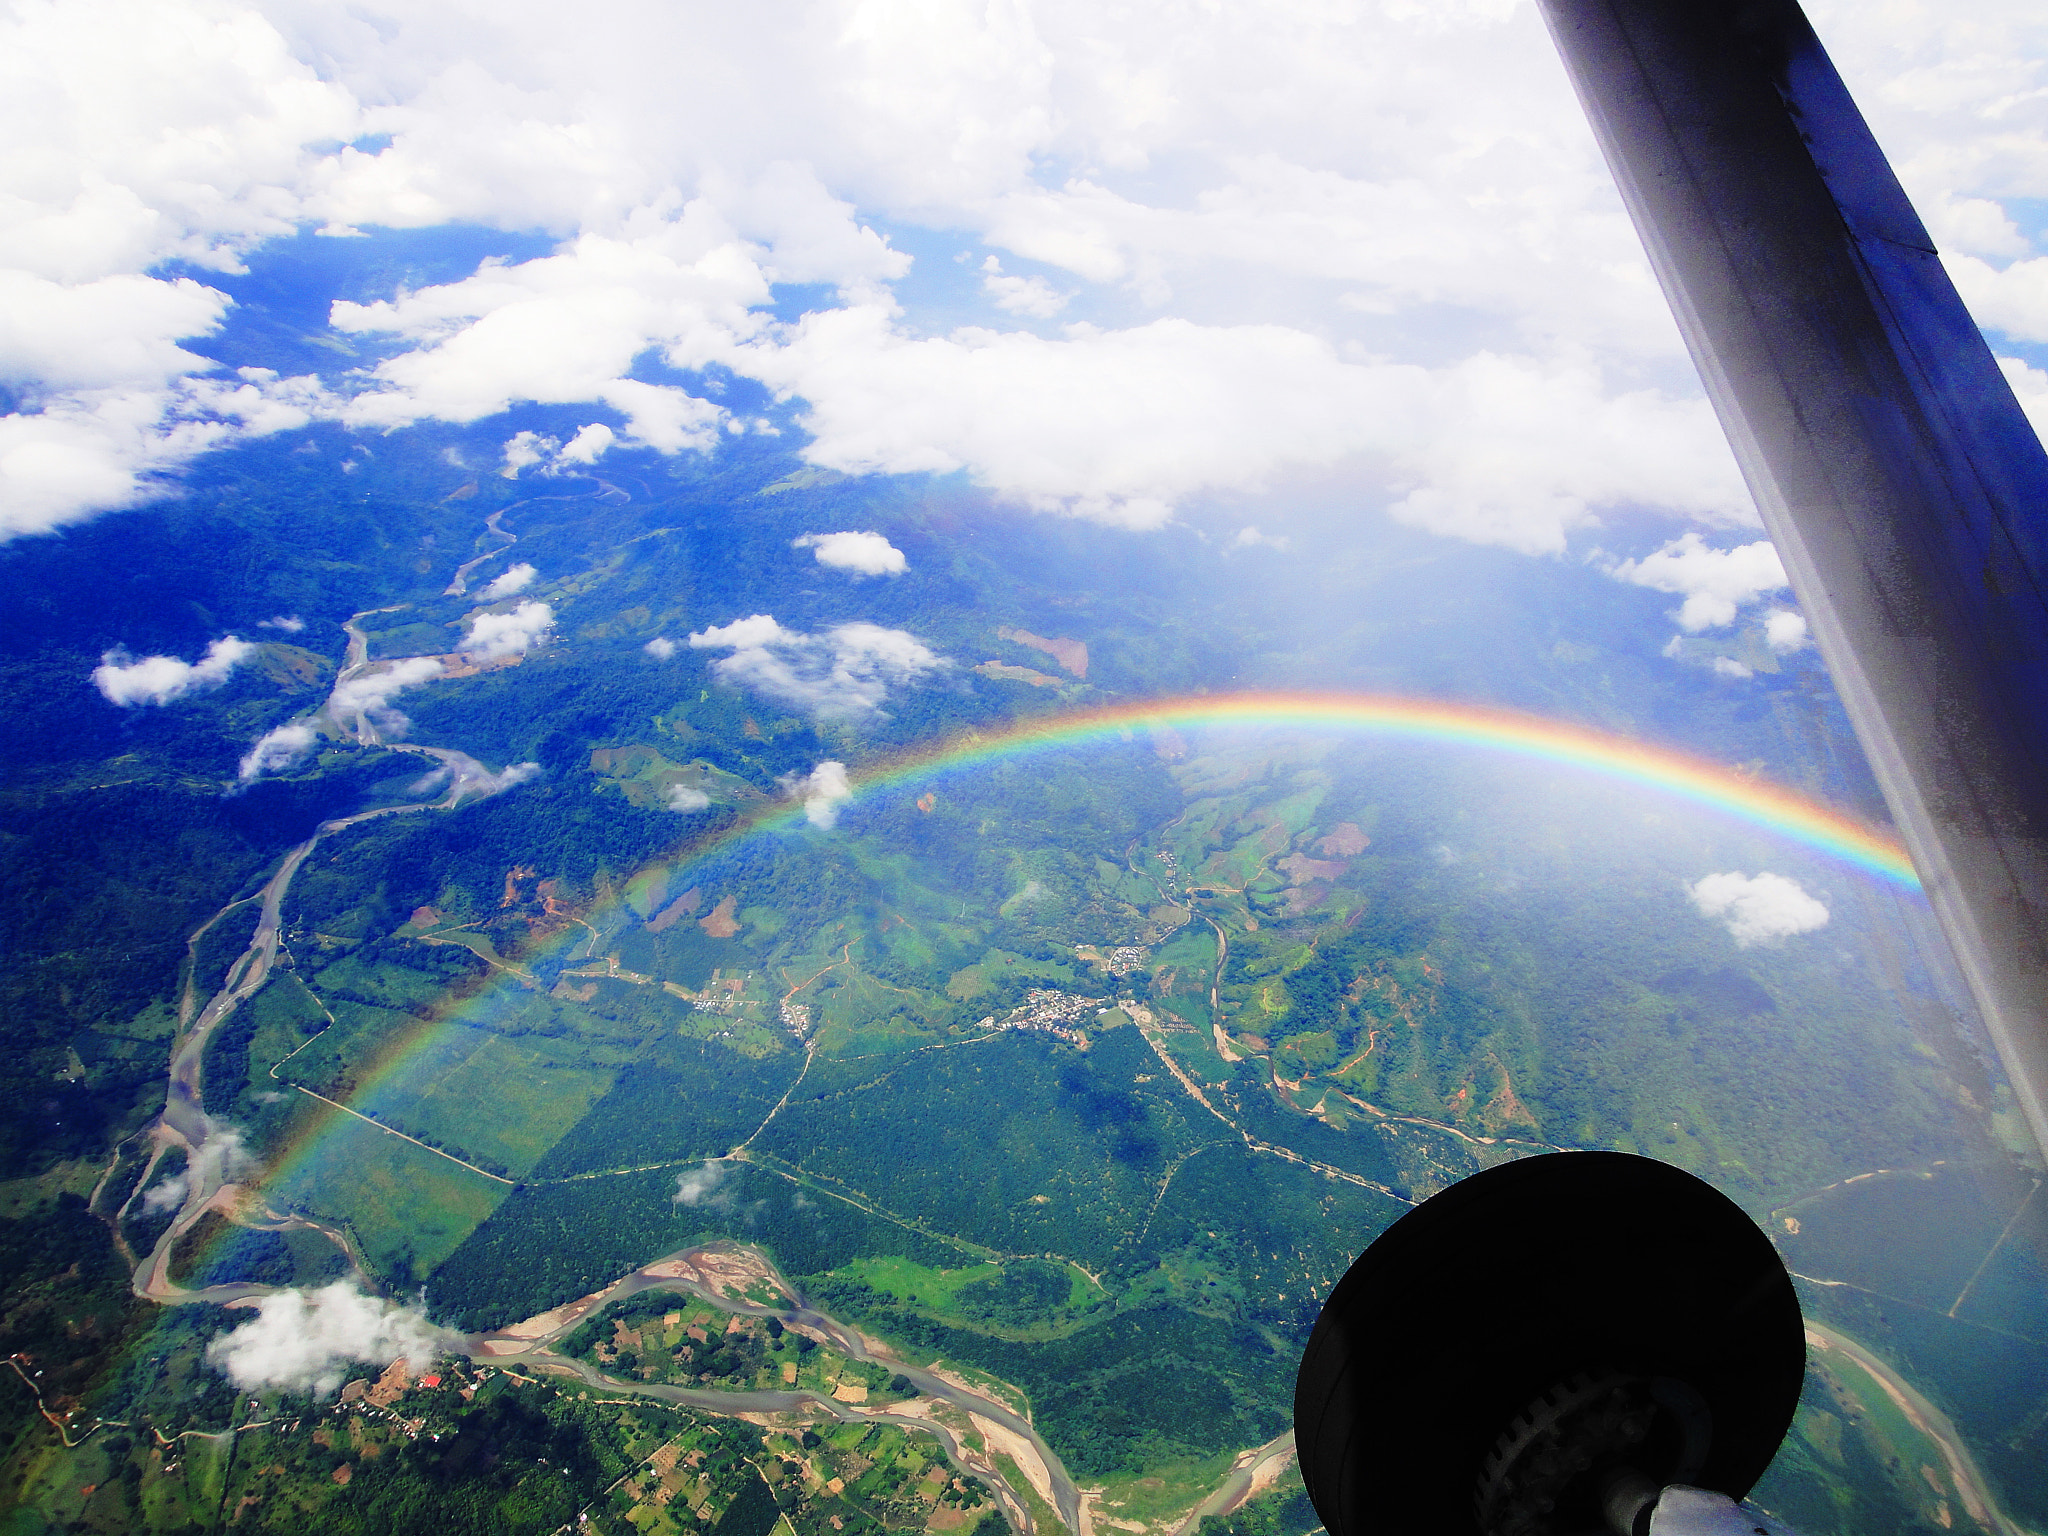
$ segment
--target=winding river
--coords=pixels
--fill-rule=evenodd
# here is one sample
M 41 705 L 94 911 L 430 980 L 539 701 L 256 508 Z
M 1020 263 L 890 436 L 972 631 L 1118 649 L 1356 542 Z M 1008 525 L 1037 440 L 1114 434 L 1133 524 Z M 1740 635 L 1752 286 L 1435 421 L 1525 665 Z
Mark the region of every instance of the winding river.
M 998 1400 L 938 1371 L 903 1361 L 854 1328 L 810 1306 L 758 1250 L 723 1242 L 669 1254 L 575 1303 L 508 1329 L 470 1339 L 467 1353 L 477 1363 L 503 1365 L 515 1362 L 574 1377 L 590 1387 L 648 1397 L 724 1414 L 760 1413 L 777 1414 L 822 1409 L 841 1421 L 887 1424 L 938 1437 L 957 1466 L 974 1473 L 1004 1505 L 1019 1529 L 1028 1528 L 1028 1515 L 992 1462 L 975 1456 L 952 1427 L 916 1413 L 869 1410 L 809 1391 L 772 1389 L 724 1391 L 621 1380 L 552 1350 L 552 1345 L 604 1306 L 654 1289 L 686 1293 L 733 1314 L 779 1320 L 786 1329 L 806 1334 L 854 1360 L 879 1365 L 907 1379 L 923 1398 L 948 1403 L 1024 1443 L 1047 1479 L 1053 1508 L 1072 1536 L 1090 1536 L 1093 1525 L 1080 1492 L 1059 1458 L 1028 1419 Z M 796 1303 L 782 1308 L 747 1300 L 707 1278 L 721 1262 L 748 1277 L 764 1281 Z

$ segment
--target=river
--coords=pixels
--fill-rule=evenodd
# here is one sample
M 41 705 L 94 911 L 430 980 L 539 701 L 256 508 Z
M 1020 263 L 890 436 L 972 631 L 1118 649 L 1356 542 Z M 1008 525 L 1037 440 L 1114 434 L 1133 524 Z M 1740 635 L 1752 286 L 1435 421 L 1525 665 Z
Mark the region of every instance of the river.
M 165 1107 L 153 1131 L 186 1148 L 188 1188 L 178 1215 L 136 1269 L 133 1285 L 138 1293 L 161 1301 L 172 1298 L 167 1266 L 173 1245 L 192 1225 L 231 1177 L 231 1140 L 204 1107 L 203 1072 L 206 1048 L 214 1031 L 269 981 L 280 944 L 283 902 L 297 873 L 322 839 L 378 817 L 449 808 L 496 793 L 518 781 L 492 772 L 471 756 L 454 749 L 405 743 L 381 743 L 366 718 L 352 722 L 334 722 L 341 730 L 353 729 L 361 745 L 376 745 L 433 759 L 449 777 L 445 789 L 431 799 L 373 808 L 320 823 L 308 839 L 288 851 L 261 890 L 259 921 L 248 945 L 229 969 L 221 985 L 175 1042 L 169 1063 Z M 359 620 L 390 608 L 359 612 L 343 624 L 349 641 L 336 686 L 360 674 L 371 665 Z M 247 900 L 242 897 L 215 915 L 201 931 Z
M 922 1367 L 898 1359 L 860 1331 L 809 1305 L 760 1251 L 726 1242 L 669 1254 L 574 1303 L 509 1328 L 470 1340 L 469 1356 L 480 1363 L 503 1365 L 515 1361 L 574 1375 L 588 1385 L 725 1413 L 785 1413 L 821 1407 L 844 1422 L 880 1422 L 936 1435 L 959 1466 L 971 1467 L 977 1460 L 950 1427 L 916 1414 L 865 1409 L 808 1391 L 786 1390 L 721 1391 L 626 1381 L 607 1376 L 585 1363 L 555 1353 L 551 1346 L 599 1308 L 657 1288 L 689 1294 L 731 1313 L 779 1320 L 785 1328 L 805 1333 L 854 1360 L 879 1365 L 908 1379 L 922 1397 L 950 1404 L 1025 1443 L 1048 1482 L 1052 1506 L 1071 1536 L 1091 1536 L 1092 1523 L 1079 1490 L 1059 1458 L 1028 1419 L 1000 1401 L 932 1368 Z M 764 1282 L 796 1304 L 785 1307 L 766 1305 L 731 1294 L 745 1282 Z M 990 1461 L 979 1472 L 1021 1525 L 1025 1514 Z M 1017 1458 L 1028 1479 L 1033 1470 Z

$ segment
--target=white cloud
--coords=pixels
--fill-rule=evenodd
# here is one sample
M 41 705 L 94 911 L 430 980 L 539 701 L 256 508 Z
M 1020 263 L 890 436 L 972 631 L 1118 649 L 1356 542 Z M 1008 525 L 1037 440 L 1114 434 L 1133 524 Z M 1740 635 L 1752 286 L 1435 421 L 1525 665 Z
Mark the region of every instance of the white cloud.
M 145 1191 L 142 1200 L 142 1209 L 147 1214 L 158 1214 L 179 1209 L 183 1204 L 190 1186 L 186 1175 L 181 1174 L 159 1182 Z
M 537 575 L 537 569 L 530 563 L 520 562 L 512 566 L 495 578 L 478 593 L 478 601 L 484 603 L 493 602 L 513 595 L 529 587 Z
M 386 735 L 400 734 L 408 724 L 406 717 L 389 703 L 399 693 L 440 675 L 446 669 L 436 657 L 414 657 L 391 663 L 380 670 L 346 680 L 336 685 L 325 706 L 326 714 L 341 724 L 368 722 Z
M 255 1317 L 210 1342 L 206 1359 L 244 1391 L 280 1389 L 324 1396 L 337 1389 L 356 1364 L 379 1368 L 402 1357 L 416 1373 L 427 1369 L 439 1355 L 460 1351 L 462 1336 L 432 1323 L 421 1308 L 362 1294 L 351 1282 L 341 1281 L 316 1290 L 288 1289 L 264 1297 L 257 1305 Z
M 1067 306 L 1069 296 L 1059 293 L 1043 276 L 1020 277 L 1003 273 L 999 258 L 991 254 L 983 263 L 982 290 L 998 308 L 1008 313 L 1049 320 Z
M 509 765 L 502 771 L 494 772 L 468 754 L 448 749 L 435 749 L 434 753 L 440 760 L 437 766 L 408 785 L 407 792 L 413 795 L 425 795 L 444 785 L 448 786 L 447 802 L 451 804 L 470 799 L 478 799 L 502 792 L 540 776 L 543 771 L 538 763 L 526 762 Z
M 1618 579 L 1668 593 L 1684 595 L 1684 601 L 1675 617 L 1680 627 L 1689 633 L 1733 623 L 1739 608 L 1765 594 L 1787 588 L 1788 581 L 1777 552 L 1767 539 L 1722 550 L 1706 546 L 1697 532 L 1688 532 L 1647 556 L 1610 565 L 1607 572 Z
M 768 281 L 725 220 L 703 202 L 692 202 L 676 218 L 640 217 L 622 235 L 584 234 L 551 256 L 512 265 L 488 262 L 469 278 L 368 304 L 336 301 L 331 322 L 345 332 L 394 335 L 415 345 L 375 366 L 375 387 L 350 401 L 344 418 L 361 425 L 391 428 L 428 418 L 465 422 L 502 412 L 517 401 L 608 404 L 627 418 L 627 441 L 671 452 L 712 447 L 727 413 L 673 385 L 655 385 L 629 377 L 639 355 L 657 345 L 672 366 L 691 370 L 723 356 L 734 337 L 750 335 L 765 322 L 750 307 L 769 300 Z M 615 439 L 585 429 L 570 446 L 588 463 Z M 529 438 L 521 450 L 508 445 L 506 470 L 516 472 L 515 456 L 539 452 L 543 440 Z
M 1736 871 L 1710 874 L 1687 887 L 1694 905 L 1705 918 L 1723 921 L 1739 946 L 1745 946 L 1815 930 L 1829 922 L 1829 908 L 1790 878 L 1767 872 L 1748 877 Z
M 645 643 L 644 650 L 658 660 L 665 661 L 672 658 L 679 647 L 675 641 L 665 636 L 658 636 Z
M 242 440 L 302 426 L 333 411 L 333 399 L 312 376 L 282 379 L 266 369 L 242 369 L 239 384 L 216 379 L 183 380 L 171 388 L 128 386 L 67 392 L 43 398 L 40 411 L 0 415 L 0 539 L 45 532 L 107 510 L 137 505 L 165 494 L 172 488 L 165 477 L 208 451 Z
M 823 760 L 806 776 L 786 775 L 778 781 L 789 796 L 802 802 L 807 820 L 814 826 L 828 830 L 835 826 L 840 805 L 852 798 L 853 792 L 845 765 L 837 760 Z
M 143 1195 L 142 1206 L 146 1213 L 157 1214 L 180 1209 L 195 1187 L 208 1194 L 227 1184 L 236 1182 L 258 1171 L 261 1164 L 249 1153 L 239 1127 L 205 1116 L 206 1137 L 183 1171 L 150 1187 Z
M 744 650 L 776 645 L 794 645 L 802 642 L 805 637 L 784 628 L 771 615 L 757 614 L 722 626 L 713 626 L 689 636 L 688 643 L 692 649 L 715 648 Z
M 16 7 L 0 25 L 0 128 L 13 149 L 0 172 L 0 198 L 12 207 L 0 231 L 0 263 L 75 284 L 176 259 L 224 271 L 239 270 L 238 254 L 262 239 L 289 232 L 300 212 L 296 188 L 323 153 L 313 146 L 351 139 L 360 131 L 359 110 L 345 87 L 323 82 L 261 15 L 227 5 L 151 4 L 144 0 L 73 0 Z
M 517 401 L 607 405 L 625 425 L 509 447 L 504 470 L 592 462 L 613 443 L 701 451 L 739 420 L 685 386 L 633 377 L 649 357 L 686 372 L 723 364 L 804 402 L 816 462 L 857 472 L 955 470 L 1022 504 L 1150 527 L 1199 496 L 1246 494 L 1305 469 L 1432 531 L 1542 554 L 1613 506 L 1662 508 L 1707 527 L 1755 525 L 1705 405 L 1640 386 L 1685 367 L 1674 329 L 1533 7 L 1501 1 L 1196 8 L 1155 0 L 1110 9 L 1071 1 L 711 5 L 595 0 L 564 30 L 558 9 L 518 0 L 481 12 L 442 0 L 248 8 L 233 0 L 35 0 L 1 19 L 0 364 L 33 374 L 29 410 L 0 421 L 0 533 L 37 531 L 162 493 L 164 476 L 288 413 L 216 414 L 185 375 L 226 301 L 164 263 L 233 272 L 243 252 L 300 227 L 484 225 L 552 234 L 552 255 L 334 311 L 342 329 L 392 341 L 347 414 L 363 427 L 486 417 Z M 1984 317 L 2018 335 L 2046 335 L 2043 262 L 2005 205 L 2048 195 L 2047 25 L 2036 5 L 1982 0 L 1964 21 L 1924 0 L 1877 7 L 1819 4 L 1819 24 Z M 883 218 L 977 242 L 973 325 L 942 335 L 893 307 L 909 262 L 866 222 Z M 776 282 L 829 285 L 838 305 L 789 330 L 758 309 Z M 1042 338 L 999 327 L 1083 304 L 1102 325 Z M 1009 275 L 993 250 L 1073 274 L 1073 283 Z
M 834 533 L 805 535 L 791 541 L 794 548 L 811 548 L 818 564 L 848 571 L 858 576 L 897 575 L 907 570 L 907 559 L 882 533 L 843 531 Z
M 185 374 L 210 370 L 212 363 L 175 345 L 176 341 L 212 333 L 231 302 L 226 295 L 186 277 L 167 281 L 135 274 L 117 274 L 89 283 L 68 286 L 25 271 L 0 269 L 0 381 L 36 383 L 55 390 L 89 389 L 123 385 L 164 385 Z
M 879 708 L 892 688 L 907 685 L 946 663 L 910 633 L 866 623 L 845 623 L 814 636 L 788 630 L 769 615 L 758 615 L 689 635 L 692 649 L 729 649 L 733 653 L 713 663 L 712 672 L 723 683 L 749 689 L 823 717 L 857 717 Z
M 272 628 L 289 633 L 302 632 L 306 627 L 305 620 L 295 616 L 278 615 L 272 618 L 260 621 L 257 627 Z
M 1258 491 L 1283 471 L 1370 463 L 1391 487 L 1394 515 L 1435 532 L 1540 554 L 1562 551 L 1568 531 L 1595 521 L 1600 506 L 1661 504 L 1716 523 L 1751 524 L 1756 517 L 1711 412 L 1702 401 L 1675 401 L 1650 391 L 1608 395 L 1595 371 L 1484 353 L 1446 368 L 1343 360 L 1323 338 L 1279 325 L 1203 326 L 1175 318 L 1115 331 L 1073 325 L 1062 338 L 964 328 L 944 337 L 912 337 L 878 307 L 813 312 L 776 340 L 744 346 L 732 366 L 807 402 L 808 461 L 851 474 L 969 471 L 982 486 L 1030 506 L 1142 528 L 1162 525 L 1180 502 L 1209 491 Z
M 541 776 L 543 770 L 537 762 L 528 761 L 509 765 L 501 771 L 493 773 L 487 770 L 463 772 L 454 787 L 460 798 L 479 798 L 503 792 Z M 480 765 L 469 763 L 466 767 L 480 769 Z
M 2015 393 L 2017 400 L 2034 427 L 2037 435 L 2048 442 L 2048 371 L 2035 368 L 2016 358 L 2000 357 L 1997 362 Z
M 2012 261 L 2000 269 L 1975 256 L 1950 252 L 1944 261 L 1968 307 L 1981 325 L 2002 332 L 2018 341 L 2048 342 L 2048 256 Z
M 500 659 L 523 653 L 532 648 L 553 622 L 553 611 L 550 605 L 529 599 L 506 613 L 478 613 L 471 619 L 469 632 L 457 649 L 464 654 L 481 661 Z
M 503 451 L 503 466 L 499 473 L 506 479 L 516 479 L 522 469 L 547 460 L 558 451 L 560 445 L 557 439 L 542 436 L 531 431 L 521 431 L 505 443 Z
M 666 808 L 679 813 L 693 813 L 708 808 L 711 802 L 708 794 L 702 790 L 683 785 L 671 785 L 667 792 L 664 801 Z
M 1782 654 L 1797 651 L 1807 643 L 1808 625 L 1803 615 L 1788 609 L 1773 609 L 1766 614 L 1764 620 L 1765 637 L 1772 650 Z
M 618 439 L 610 427 L 601 423 L 592 423 L 582 427 L 560 452 L 559 463 L 595 464 Z
M 258 1171 L 261 1163 L 248 1151 L 242 1131 L 233 1124 L 208 1116 L 206 1138 L 190 1165 L 190 1172 L 204 1184 L 236 1182 Z
M 251 781 L 267 772 L 281 772 L 295 766 L 305 758 L 318 739 L 317 732 L 309 724 L 294 722 L 274 728 L 258 739 L 239 764 L 238 776 L 243 782 Z
M 1736 659 L 1725 656 L 1714 656 L 1709 667 L 1715 675 L 1735 680 L 1745 680 L 1753 678 L 1754 672 L 1752 668 Z
M 145 704 L 165 705 L 192 692 L 218 687 L 255 646 L 232 635 L 211 642 L 199 662 L 189 664 L 175 657 L 154 655 L 135 660 L 122 650 L 109 651 L 91 675 L 95 686 L 108 701 L 125 708 Z
M 694 1206 L 705 1203 L 717 1203 L 714 1195 L 726 1178 L 725 1168 L 721 1163 L 707 1159 L 700 1167 L 685 1170 L 678 1175 L 676 1192 L 672 1197 L 672 1202 L 687 1206 Z
M 1268 547 L 1281 550 L 1288 548 L 1291 541 L 1285 536 L 1274 536 L 1265 534 L 1256 525 L 1248 525 L 1239 529 L 1225 546 L 1227 550 L 1233 550 L 1258 547 Z

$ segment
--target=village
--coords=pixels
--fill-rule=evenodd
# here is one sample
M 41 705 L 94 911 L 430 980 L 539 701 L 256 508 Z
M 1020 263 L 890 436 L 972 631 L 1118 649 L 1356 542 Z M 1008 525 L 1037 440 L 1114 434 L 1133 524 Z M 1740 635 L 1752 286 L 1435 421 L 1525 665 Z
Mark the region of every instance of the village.
M 1024 1004 L 999 1020 L 993 1014 L 980 1020 L 980 1027 L 1046 1032 L 1073 1044 L 1085 1046 L 1087 1037 L 1081 1027 L 1114 1005 L 1107 999 L 1077 997 L 1052 989 L 1034 989 L 1026 993 Z

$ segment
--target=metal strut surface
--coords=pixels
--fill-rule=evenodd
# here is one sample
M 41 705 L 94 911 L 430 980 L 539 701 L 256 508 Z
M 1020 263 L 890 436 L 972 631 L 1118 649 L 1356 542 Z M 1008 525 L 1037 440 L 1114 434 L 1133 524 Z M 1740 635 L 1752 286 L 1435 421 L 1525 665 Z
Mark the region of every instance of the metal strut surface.
M 1806 19 L 1793 0 L 1539 0 L 1550 28 L 1833 678 L 2000 1055 L 2037 1145 L 2048 1150 L 2048 456 L 1940 263 L 1932 242 Z

